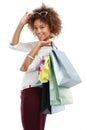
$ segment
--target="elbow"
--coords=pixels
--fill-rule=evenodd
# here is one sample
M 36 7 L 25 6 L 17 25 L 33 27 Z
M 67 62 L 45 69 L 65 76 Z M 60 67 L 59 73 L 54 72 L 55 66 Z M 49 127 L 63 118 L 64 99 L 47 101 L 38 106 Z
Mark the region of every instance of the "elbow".
M 24 71 L 23 72 L 27 71 L 29 64 L 30 66 L 29 59 L 25 59 L 25 60 L 21 67 L 20 66 L 20 71 Z M 28 61 L 27 62 L 27 60 L 28 60 Z
M 28 71 L 27 70 L 26 66 L 21 66 L 20 69 L 20 71 L 24 72 Z
M 18 42 L 10 42 L 10 45 L 13 46 L 18 44 Z

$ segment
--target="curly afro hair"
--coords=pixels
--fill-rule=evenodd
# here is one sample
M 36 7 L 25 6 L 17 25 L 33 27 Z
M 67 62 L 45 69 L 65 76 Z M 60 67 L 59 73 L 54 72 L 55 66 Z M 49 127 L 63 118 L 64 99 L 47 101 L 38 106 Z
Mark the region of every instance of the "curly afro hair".
M 42 6 L 33 10 L 34 15 L 36 12 L 41 13 L 39 12 L 46 11 L 47 13 L 48 14 L 44 17 L 43 17 L 40 15 L 37 16 L 39 17 L 35 17 L 32 15 L 28 22 L 28 26 L 31 30 L 32 32 L 34 28 L 34 24 L 35 20 L 39 19 L 44 22 L 48 24 L 50 28 L 51 33 L 55 36 L 58 36 L 60 34 L 62 26 L 60 25 L 62 24 L 60 18 L 59 19 L 59 14 L 51 7 L 49 7 L 44 4 L 42 4 Z

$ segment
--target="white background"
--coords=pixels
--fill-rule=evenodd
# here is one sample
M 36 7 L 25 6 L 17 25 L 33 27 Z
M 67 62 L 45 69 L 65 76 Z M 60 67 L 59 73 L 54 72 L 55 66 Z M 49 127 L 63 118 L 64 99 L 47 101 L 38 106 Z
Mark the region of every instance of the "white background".
M 82 80 L 82 83 L 72 88 L 72 92 L 74 101 L 73 105 L 66 106 L 66 107 L 65 111 L 52 115 L 48 115 L 45 130 L 51 129 L 60 130 L 87 130 L 87 76 L 87 46 L 86 48 L 87 40 L 87 9 L 86 0 L 44 0 L 43 2 L 51 6 L 57 10 L 60 15 L 63 24 L 62 25 L 63 27 L 61 35 L 58 37 L 57 42 L 57 46 L 66 53 L 79 74 Z M 41 5 L 42 1 L 30 0 L 32 1 L 26 0 L 4 0 L 1 2 L 0 0 L 0 130 L 22 130 L 22 128 L 20 116 L 20 98 L 21 82 L 23 74 L 23 73 L 19 71 L 19 69 L 25 56 L 25 54 L 21 52 L 14 51 L 10 49 L 8 47 L 11 40 L 12 36 L 19 21 L 22 16 L 27 11 L 31 11 L 35 8 Z M 28 41 L 32 41 L 34 38 L 32 34 L 30 34 L 29 30 L 25 27 L 20 40 L 25 42 Z

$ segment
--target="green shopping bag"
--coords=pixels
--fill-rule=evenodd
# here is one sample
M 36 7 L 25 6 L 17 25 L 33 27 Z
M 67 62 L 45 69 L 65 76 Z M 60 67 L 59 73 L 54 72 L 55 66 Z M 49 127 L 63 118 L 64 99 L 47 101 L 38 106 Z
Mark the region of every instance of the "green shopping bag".
M 73 102 L 72 94 L 70 88 L 66 88 L 64 87 L 58 86 L 58 82 L 56 80 L 55 73 L 58 74 L 57 72 L 54 72 L 52 61 L 51 56 L 50 58 L 50 70 L 49 68 L 50 73 L 49 84 L 50 88 L 49 86 L 50 92 L 50 105 L 62 105 L 60 104 L 64 105 L 68 104 L 72 104 Z

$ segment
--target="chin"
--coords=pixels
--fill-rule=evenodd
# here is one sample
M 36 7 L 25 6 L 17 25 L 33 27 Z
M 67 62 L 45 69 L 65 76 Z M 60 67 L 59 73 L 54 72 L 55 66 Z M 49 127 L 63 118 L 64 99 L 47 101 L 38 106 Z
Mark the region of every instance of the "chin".
M 39 38 L 40 41 L 45 41 L 49 39 L 46 38 Z

